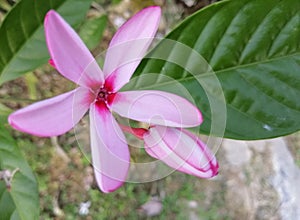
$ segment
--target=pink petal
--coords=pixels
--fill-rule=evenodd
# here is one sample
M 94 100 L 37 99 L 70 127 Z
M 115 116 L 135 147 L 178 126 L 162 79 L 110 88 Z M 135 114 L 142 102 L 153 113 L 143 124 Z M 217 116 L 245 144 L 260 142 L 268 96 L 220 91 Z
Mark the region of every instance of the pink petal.
M 93 99 L 93 96 L 88 89 L 82 88 L 78 88 L 74 90 L 49 99 L 44 100 L 30 105 L 11 114 L 8 119 L 11 126 L 20 131 L 32 134 L 37 136 L 41 136 L 45 137 L 54 136 L 60 135 L 68 131 L 74 127 L 87 111 L 89 106 Z
M 145 147 L 146 152 L 151 156 L 162 161 L 168 165 L 176 170 L 189 174 L 203 178 L 209 178 L 215 176 L 218 172 L 218 164 L 216 159 L 204 143 L 202 143 L 198 137 L 191 133 L 185 130 L 181 130 L 176 128 L 172 128 L 160 126 L 156 126 L 151 128 L 149 133 L 144 135 Z
M 202 117 L 200 111 L 193 105 L 185 99 L 179 96 L 170 93 L 159 91 L 150 90 L 148 91 L 134 91 L 122 92 L 116 93 L 113 101 L 111 105 L 111 109 L 120 115 L 124 117 L 144 122 L 151 124 L 163 125 L 173 127 L 192 127 L 200 125 L 202 121 Z
M 126 141 L 125 137 L 117 123 L 112 115 L 106 107 L 107 106 L 100 106 L 96 104 L 92 104 L 90 111 L 90 118 L 91 140 L 92 157 L 95 174 L 97 182 L 101 190 L 106 193 L 114 191 L 121 186 L 126 179 L 130 163 L 130 159 L 129 150 Z
M 113 91 L 117 91 L 124 85 L 128 82 L 136 68 L 145 54 L 152 41 L 155 34 L 158 28 L 159 23 L 161 14 L 161 9 L 157 6 L 153 6 L 144 9 L 139 12 L 124 24 L 118 30 L 111 41 L 108 49 L 106 54 L 106 58 L 104 64 L 104 71 L 105 77 L 110 85 L 113 89 Z
M 76 33 L 63 19 L 59 14 L 52 10 L 47 13 L 44 24 L 45 30 L 46 40 L 49 52 L 51 56 L 51 62 L 53 66 L 55 66 L 58 71 L 67 78 L 80 85 L 87 87 L 98 87 L 103 84 L 104 76 L 101 70 L 92 55 L 86 47 L 80 38 Z

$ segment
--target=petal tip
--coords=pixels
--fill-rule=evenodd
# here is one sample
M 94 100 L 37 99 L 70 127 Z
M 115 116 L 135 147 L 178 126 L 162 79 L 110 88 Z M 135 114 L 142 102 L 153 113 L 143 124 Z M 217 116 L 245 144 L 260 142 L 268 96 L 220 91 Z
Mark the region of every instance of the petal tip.
M 15 117 L 17 112 L 13 112 L 15 113 L 11 113 L 8 117 L 8 122 L 10 126 L 16 130 L 27 133 L 30 133 L 28 132 L 17 123 Z
M 44 20 L 44 25 L 46 25 L 50 17 L 55 15 L 58 13 L 56 11 L 52 9 L 53 10 L 49 10 L 46 14 Z
M 102 192 L 108 194 L 106 193 L 111 193 L 115 191 L 121 187 L 123 186 L 124 182 L 122 181 L 114 181 L 109 184 L 105 183 L 105 181 L 103 177 L 101 177 L 101 176 L 105 176 L 103 174 L 99 174 L 101 175 L 100 178 L 97 174 L 95 176 L 97 184 L 99 188 Z M 95 172 L 97 172 L 96 170 Z
M 210 177 L 214 177 L 218 175 L 219 173 L 219 165 L 217 161 L 215 162 L 217 163 L 212 166 L 212 176 Z
M 157 5 L 151 5 L 153 6 L 149 6 L 143 9 L 144 10 L 152 10 L 157 12 L 161 12 L 161 7 Z
M 17 123 L 14 117 L 16 112 L 13 113 L 8 116 L 8 122 L 10 126 L 16 130 L 21 131 L 19 132 L 29 133 L 31 132 L 29 132 Z M 40 135 L 35 135 L 38 136 Z
M 158 20 L 158 24 L 161 16 L 161 7 L 156 5 L 154 6 L 150 6 L 145 8 L 141 10 L 138 14 L 141 13 L 150 12 L 151 14 L 151 16 L 157 16 Z
M 13 113 L 9 115 L 7 120 L 8 120 L 9 125 L 13 126 L 11 127 L 16 127 L 14 125 L 13 118 L 13 114 L 15 113 Z
M 123 183 L 120 184 L 120 185 L 110 188 L 106 189 L 102 187 L 100 187 L 100 190 L 104 193 L 106 194 L 111 193 L 115 191 L 121 187 L 122 185 L 123 187 Z
M 57 15 L 58 13 L 54 10 L 53 9 L 49 10 L 46 14 L 46 17 L 53 15 Z
M 197 117 L 198 115 L 197 120 L 198 125 L 202 124 L 203 120 L 203 117 L 201 111 L 197 108 L 196 107 L 197 111 Z

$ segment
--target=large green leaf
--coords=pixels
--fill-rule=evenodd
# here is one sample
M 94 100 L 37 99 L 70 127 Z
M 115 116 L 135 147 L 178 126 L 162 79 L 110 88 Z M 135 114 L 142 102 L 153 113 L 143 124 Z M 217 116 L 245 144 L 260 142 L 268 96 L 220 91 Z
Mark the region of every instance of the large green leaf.
M 30 220 L 34 220 L 39 218 L 39 200 L 38 187 L 36 179 L 33 174 L 30 168 L 24 159 L 20 151 L 15 142 L 11 136 L 4 122 L 8 119 L 0 113 L 0 171 L 7 170 L 11 171 L 11 172 L 17 168 L 19 169 L 12 178 L 10 192 L 6 187 L 4 181 L 0 181 L 0 219 L 13 219 Z
M 57 11 L 73 26 L 77 26 L 84 18 L 85 14 L 89 8 L 92 0 L 38 0 L 22 0 L 16 4 L 6 17 L 0 29 L 0 85 L 4 82 L 15 78 L 27 72 L 36 68 L 47 61 L 49 57 L 45 42 L 43 27 L 43 20 L 48 10 L 53 9 Z
M 221 136 L 225 128 L 224 137 L 238 139 L 256 139 L 269 138 L 289 134 L 300 129 L 300 29 L 300 0 L 295 0 L 233 0 L 216 3 L 194 14 L 186 19 L 165 37 L 170 40 L 162 40 L 154 50 L 144 59 L 135 73 L 134 78 L 124 89 L 157 89 L 171 91 L 181 95 L 183 90 L 187 90 L 204 115 L 204 122 L 201 126 L 202 133 Z M 200 55 L 211 65 L 213 72 L 199 56 Z M 179 43 L 169 43 L 171 39 Z

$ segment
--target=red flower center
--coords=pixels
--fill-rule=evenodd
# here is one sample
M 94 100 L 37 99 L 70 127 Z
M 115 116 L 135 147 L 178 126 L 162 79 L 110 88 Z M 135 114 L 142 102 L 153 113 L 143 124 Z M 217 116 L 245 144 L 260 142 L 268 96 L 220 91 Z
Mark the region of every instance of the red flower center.
M 105 89 L 107 88 L 101 88 L 99 92 L 98 93 L 97 97 L 97 101 L 102 101 L 106 102 L 107 100 L 107 96 L 108 98 L 109 92 Z
M 101 103 L 110 104 L 112 102 L 115 95 L 115 93 L 113 93 L 108 90 L 104 87 L 101 87 L 99 91 L 96 98 L 96 102 Z

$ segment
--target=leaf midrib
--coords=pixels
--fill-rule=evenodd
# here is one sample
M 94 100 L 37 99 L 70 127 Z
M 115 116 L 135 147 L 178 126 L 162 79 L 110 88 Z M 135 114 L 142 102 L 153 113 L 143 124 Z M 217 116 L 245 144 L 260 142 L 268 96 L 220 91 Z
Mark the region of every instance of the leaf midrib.
M 196 78 L 198 79 L 204 77 L 208 76 L 212 74 L 216 74 L 218 77 L 218 74 L 227 72 L 233 70 L 250 67 L 253 66 L 261 64 L 266 64 L 264 63 L 272 62 L 277 60 L 286 59 L 289 57 L 300 55 L 300 52 L 296 52 L 296 53 L 283 56 L 269 59 L 267 59 L 263 61 L 259 61 L 251 63 L 231 67 L 220 70 L 207 72 L 208 73 L 202 73 L 196 76 L 191 75 L 191 76 L 186 77 L 182 78 L 177 78 L 176 80 L 180 82 L 190 80 Z M 173 82 L 165 82 L 161 83 L 158 83 L 152 84 L 156 86 L 148 86 L 142 88 L 144 89 L 148 89 L 155 88 L 159 86 L 161 87 L 162 86 L 171 84 Z M 137 77 L 136 75 L 135 77 Z

